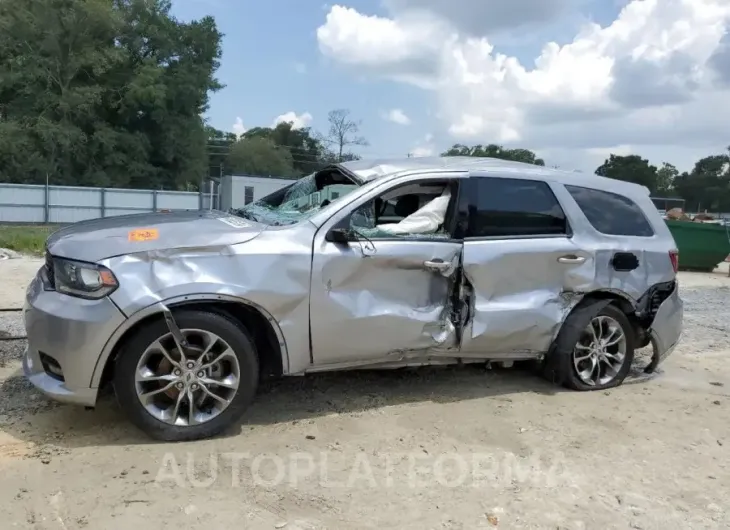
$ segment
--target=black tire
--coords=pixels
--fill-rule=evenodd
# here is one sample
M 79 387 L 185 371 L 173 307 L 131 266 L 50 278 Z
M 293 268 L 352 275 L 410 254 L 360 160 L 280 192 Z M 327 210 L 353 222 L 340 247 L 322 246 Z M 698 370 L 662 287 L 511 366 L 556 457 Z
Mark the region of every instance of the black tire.
M 160 319 L 141 327 L 125 345 L 115 363 L 113 385 L 119 404 L 131 422 L 153 439 L 164 441 L 190 441 L 212 437 L 219 434 L 240 419 L 255 397 L 259 378 L 259 366 L 257 353 L 248 332 L 238 323 L 218 313 L 196 310 L 182 310 L 174 312 L 175 321 L 180 329 L 200 329 L 214 333 L 227 342 L 237 357 L 240 368 L 240 381 L 236 393 L 228 407 L 215 417 L 204 423 L 192 426 L 176 426 L 162 422 L 147 411 L 138 398 L 135 385 L 135 374 L 139 360 L 147 347 L 153 342 L 170 331 L 164 320 Z
M 584 391 L 603 390 L 621 385 L 629 373 L 634 358 L 635 342 L 635 332 L 628 318 L 623 311 L 606 300 L 594 300 L 576 308 L 568 317 L 564 323 L 552 348 L 543 365 L 543 375 L 550 380 L 573 390 Z M 609 316 L 619 323 L 626 338 L 626 352 L 623 363 L 616 376 L 609 382 L 605 384 L 588 385 L 580 379 L 574 366 L 572 355 L 581 334 L 593 319 L 598 316 Z

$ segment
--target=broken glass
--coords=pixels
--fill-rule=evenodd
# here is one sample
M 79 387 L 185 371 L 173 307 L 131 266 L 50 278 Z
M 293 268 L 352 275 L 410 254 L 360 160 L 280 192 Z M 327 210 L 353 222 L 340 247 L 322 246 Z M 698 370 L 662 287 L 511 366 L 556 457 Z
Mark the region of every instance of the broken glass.
M 261 223 L 273 226 L 280 226 L 294 224 L 312 215 L 325 206 L 333 203 L 357 188 L 357 185 L 349 185 L 339 184 L 327 186 L 318 191 L 315 174 L 301 179 L 286 187 L 264 198 L 238 209 L 232 209 L 229 213 Z

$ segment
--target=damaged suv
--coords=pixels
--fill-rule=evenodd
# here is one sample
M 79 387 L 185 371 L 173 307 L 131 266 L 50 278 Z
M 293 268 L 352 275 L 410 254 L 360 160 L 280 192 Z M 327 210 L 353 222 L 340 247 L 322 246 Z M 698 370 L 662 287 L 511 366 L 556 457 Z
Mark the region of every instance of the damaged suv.
M 238 420 L 252 401 L 261 378 L 333 370 L 494 361 L 536 361 L 547 378 L 576 390 L 600 390 L 621 384 L 629 372 L 636 349 L 654 346 L 648 373 L 673 351 L 681 335 L 683 312 L 676 278 L 678 255 L 673 238 L 644 188 L 631 183 L 493 159 L 449 157 L 349 162 L 328 167 L 233 213 L 204 211 L 134 215 L 86 221 L 58 230 L 48 239 L 46 262 L 28 288 L 25 311 L 28 345 L 22 366 L 30 381 L 49 396 L 67 402 L 94 407 L 99 389 L 109 382 L 129 419 L 154 439 L 189 440 L 212 436 Z

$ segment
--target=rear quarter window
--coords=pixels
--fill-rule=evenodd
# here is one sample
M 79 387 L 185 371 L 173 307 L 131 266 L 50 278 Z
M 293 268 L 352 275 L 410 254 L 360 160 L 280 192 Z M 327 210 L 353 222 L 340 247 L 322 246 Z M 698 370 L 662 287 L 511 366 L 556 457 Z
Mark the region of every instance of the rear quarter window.
M 654 235 L 654 230 L 640 207 L 630 199 L 621 195 L 605 191 L 576 186 L 565 186 L 568 191 L 579 206 L 592 226 L 598 231 L 607 235 L 650 237 Z

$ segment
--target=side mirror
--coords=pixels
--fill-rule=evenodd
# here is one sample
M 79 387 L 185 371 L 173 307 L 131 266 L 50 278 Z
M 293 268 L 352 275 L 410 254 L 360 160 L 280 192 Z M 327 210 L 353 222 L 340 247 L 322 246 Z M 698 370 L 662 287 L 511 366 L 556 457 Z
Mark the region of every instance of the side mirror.
M 350 233 L 348 229 L 342 228 L 332 228 L 326 235 L 325 239 L 330 242 L 341 244 L 345 244 L 351 241 Z

